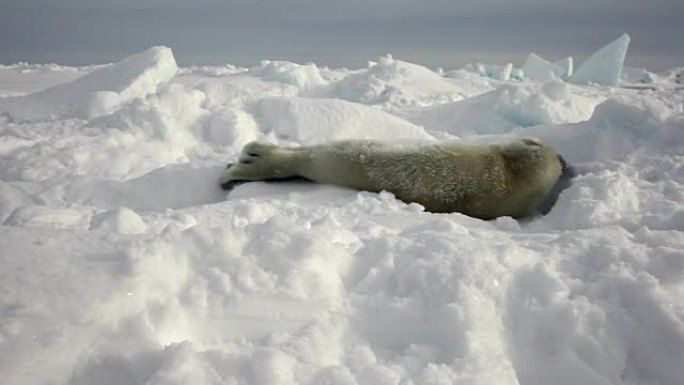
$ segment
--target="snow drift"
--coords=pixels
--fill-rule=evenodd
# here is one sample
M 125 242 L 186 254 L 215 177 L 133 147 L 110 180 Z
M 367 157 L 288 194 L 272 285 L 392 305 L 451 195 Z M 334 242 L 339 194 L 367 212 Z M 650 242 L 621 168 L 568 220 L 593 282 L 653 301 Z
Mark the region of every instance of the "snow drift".
M 467 92 L 431 70 L 422 66 L 397 60 L 388 55 L 379 59 L 377 63 L 371 63 L 370 68 L 348 75 L 334 85 L 329 96 L 372 105 L 382 103 L 403 107 L 430 104 L 440 101 L 447 101 L 460 100 Z
M 337 99 L 277 98 L 264 98 L 255 105 L 255 115 L 260 123 L 264 133 L 268 134 L 272 132 L 278 138 L 299 143 L 312 143 L 346 139 L 384 139 L 389 134 L 396 139 L 428 139 L 432 138 L 422 128 L 377 109 Z
M 117 64 L 100 68 L 73 82 L 53 87 L 31 95 L 13 98 L 0 99 L 0 111 L 5 111 L 15 120 L 33 120 L 51 118 L 90 118 L 109 114 L 127 102 L 156 92 L 157 85 L 175 76 L 177 68 L 172 52 L 168 47 L 153 47 L 146 51 L 129 57 Z

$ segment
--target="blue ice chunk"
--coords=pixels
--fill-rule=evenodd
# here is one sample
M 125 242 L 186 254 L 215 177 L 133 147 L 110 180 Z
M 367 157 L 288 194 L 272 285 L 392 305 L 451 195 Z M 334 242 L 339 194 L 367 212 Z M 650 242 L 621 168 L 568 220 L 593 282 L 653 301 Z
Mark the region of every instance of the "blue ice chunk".
M 554 64 L 559 67 L 563 69 L 563 73 L 561 77 L 563 79 L 567 79 L 571 77 L 573 73 L 573 58 L 571 57 L 566 57 L 565 59 L 555 62 Z
M 553 80 L 558 78 L 562 78 L 565 72 L 564 68 L 548 61 L 544 59 L 535 53 L 531 53 L 521 68 L 525 77 L 531 80 L 542 82 Z
M 617 86 L 620 80 L 625 58 L 630 41 L 630 36 L 624 33 L 621 37 L 605 46 L 596 52 L 584 62 L 570 78 L 570 82 L 585 84 L 591 83 L 610 86 Z

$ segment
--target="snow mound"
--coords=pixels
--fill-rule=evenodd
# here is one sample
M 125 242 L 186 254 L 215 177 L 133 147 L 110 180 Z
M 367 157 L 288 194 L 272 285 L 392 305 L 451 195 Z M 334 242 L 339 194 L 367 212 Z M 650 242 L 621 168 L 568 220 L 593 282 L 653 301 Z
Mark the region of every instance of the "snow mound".
M 405 107 L 409 106 L 428 105 L 440 102 L 461 100 L 465 91 L 433 71 L 423 66 L 397 60 L 389 56 L 378 59 L 378 63 L 365 70 L 350 74 L 334 85 L 329 96 L 367 104 L 386 104 Z
M 31 120 L 61 118 L 90 118 L 109 114 L 133 100 L 156 92 L 158 85 L 172 78 L 177 73 L 177 66 L 170 48 L 159 46 L 131 56 L 113 65 L 100 68 L 70 83 L 59 85 L 34 94 L 13 98 L 0 99 L 0 109 L 16 120 Z
M 258 124 L 250 113 L 240 106 L 232 106 L 219 109 L 212 114 L 204 130 L 204 138 L 212 144 L 223 146 L 236 146 L 241 147 L 249 142 L 257 139 L 259 135 Z
M 318 68 L 315 64 L 311 63 L 303 65 L 282 61 L 263 61 L 260 66 L 250 69 L 250 73 L 255 76 L 260 76 L 270 80 L 278 81 L 296 86 L 300 91 L 301 95 L 307 93 L 317 88 L 329 84 L 322 77 Z
M 137 222 L 128 211 L 120 212 L 120 208 L 129 208 L 136 211 L 161 211 L 218 202 L 225 198 L 225 194 L 213 183 L 207 182 L 219 179 L 222 169 L 213 163 L 208 165 L 196 162 L 194 163 L 181 163 L 155 169 L 141 176 L 123 181 L 89 177 L 74 178 L 70 184 L 55 191 L 45 192 L 53 200 L 57 198 L 85 205 L 93 205 L 106 211 L 95 217 L 90 224 L 91 229 L 106 227 L 113 229 L 122 229 L 131 226 L 131 222 Z M 135 228 L 141 227 L 134 224 Z
M 413 123 L 424 126 L 430 134 L 448 133 L 459 136 L 470 136 L 480 134 L 503 134 L 518 128 L 538 125 L 577 122 L 589 119 L 598 100 L 591 98 L 587 98 L 575 92 L 572 85 L 557 80 L 541 84 L 509 84 L 487 93 L 458 102 L 418 109 L 407 110 L 398 113 Z
M 125 207 L 121 207 L 121 208 L 104 212 L 94 215 L 91 219 L 90 230 L 98 229 L 102 229 L 110 232 L 126 234 L 132 234 L 143 233 L 145 229 L 145 224 L 139 215 L 133 211 Z
M 495 106 L 495 111 L 505 119 L 522 127 L 551 123 L 555 124 L 562 123 L 577 122 L 589 119 L 592 113 L 595 102 L 587 100 L 572 94 L 569 85 L 559 80 L 555 80 L 531 87 L 518 87 L 508 86 L 498 90 L 499 96 Z
M 190 77 L 176 78 L 174 82 L 183 84 L 188 88 L 195 89 L 204 93 L 206 98 L 202 106 L 211 109 L 228 107 L 232 107 L 238 105 L 248 104 L 264 97 L 296 96 L 300 96 L 301 92 L 296 86 L 278 81 L 272 81 L 259 77 L 255 77 L 244 74 L 238 74 L 230 77 L 214 78 L 199 77 L 199 78 Z
M 265 98 L 255 104 L 253 116 L 260 123 L 263 133 L 267 135 L 275 135 L 278 139 L 308 144 L 343 139 L 381 139 L 385 138 L 426 140 L 432 138 L 423 129 L 408 122 L 378 109 L 337 99 L 281 98 Z
M 543 125 L 516 130 L 516 134 L 537 136 L 548 140 L 556 146 L 568 161 L 575 164 L 579 163 L 636 160 L 645 155 L 656 152 L 662 155 L 681 155 L 681 149 L 684 144 L 684 138 L 681 134 L 681 127 L 684 127 L 684 115 L 671 108 L 674 97 L 669 94 L 654 94 L 647 98 L 631 95 L 620 95 L 609 98 L 595 107 L 593 114 L 589 120 L 575 124 L 561 125 Z M 650 162 L 646 156 L 642 161 L 646 163 Z
M 164 140 L 179 147 L 203 136 L 200 126 L 209 112 L 203 106 L 206 95 L 199 90 L 186 88 L 182 85 L 174 83 L 168 83 L 159 86 L 158 91 L 124 106 L 111 114 L 98 118 L 91 118 L 89 125 L 97 127 L 112 127 L 122 129 L 144 135 L 146 137 Z
M 615 159 L 622 159 L 637 150 L 650 152 L 657 151 L 662 153 L 677 152 L 681 150 L 680 146 L 684 145 L 684 138 L 681 131 L 684 123 L 684 115 L 671 112 L 668 106 L 670 101 L 656 97 L 651 99 L 647 99 L 636 105 L 631 97 L 618 96 L 612 98 L 597 106 L 593 116 L 588 123 L 597 129 L 596 136 L 602 136 L 613 143 L 603 153 L 595 151 L 600 154 Z
M 183 67 L 178 69 L 178 75 L 198 75 L 210 77 L 225 77 L 246 72 L 248 71 L 248 69 L 240 67 L 235 66 L 231 64 L 226 64 L 222 66 L 198 66 L 194 65 L 189 67 Z
M 570 79 L 571 82 L 586 84 L 591 83 L 610 86 L 617 86 L 621 78 L 622 69 L 630 41 L 630 36 L 624 33 L 621 37 L 605 46 L 596 52 L 584 62 L 579 67 Z

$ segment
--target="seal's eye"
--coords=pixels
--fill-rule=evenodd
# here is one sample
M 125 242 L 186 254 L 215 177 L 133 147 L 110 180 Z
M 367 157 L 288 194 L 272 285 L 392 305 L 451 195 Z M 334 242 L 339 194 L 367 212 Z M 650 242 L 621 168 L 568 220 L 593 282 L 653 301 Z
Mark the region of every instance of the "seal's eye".
M 233 163 L 228 163 L 226 167 L 226 169 L 228 169 L 233 166 Z

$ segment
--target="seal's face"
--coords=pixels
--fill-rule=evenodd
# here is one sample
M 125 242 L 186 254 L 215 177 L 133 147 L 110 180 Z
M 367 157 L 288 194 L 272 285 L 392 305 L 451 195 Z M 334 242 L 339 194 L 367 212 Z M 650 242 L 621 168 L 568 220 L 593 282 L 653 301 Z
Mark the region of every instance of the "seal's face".
M 502 155 L 508 164 L 511 170 L 515 171 L 519 170 L 526 173 L 535 168 L 540 166 L 544 166 L 548 165 L 548 160 L 555 164 L 557 155 L 554 149 L 550 146 L 537 138 L 525 137 L 506 144 L 501 147 L 501 151 Z

